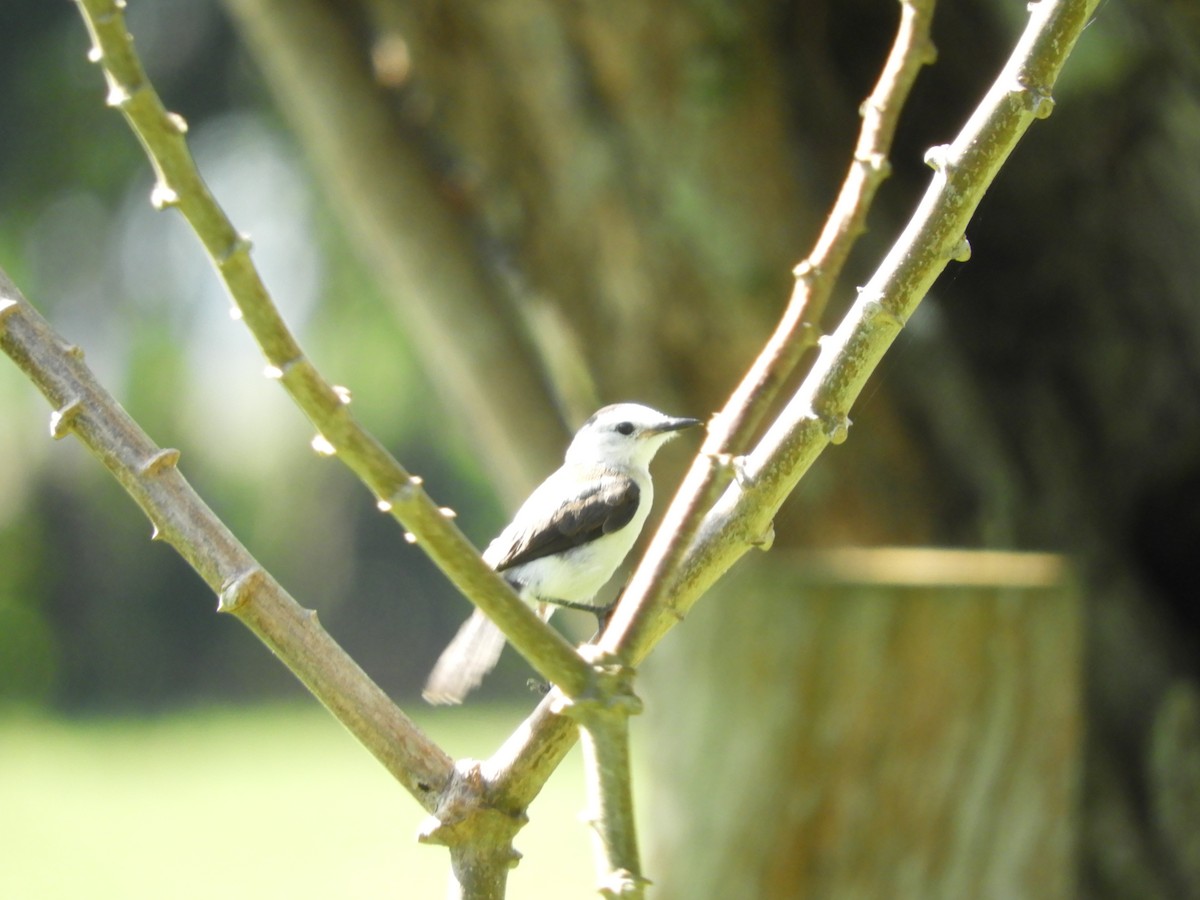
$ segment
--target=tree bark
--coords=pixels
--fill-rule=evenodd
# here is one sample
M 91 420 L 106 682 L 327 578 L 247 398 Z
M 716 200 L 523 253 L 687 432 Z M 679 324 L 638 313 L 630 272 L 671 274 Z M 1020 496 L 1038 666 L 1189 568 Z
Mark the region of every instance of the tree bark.
M 1082 606 L 1061 557 L 919 550 L 840 551 L 766 559 L 718 588 L 674 639 L 647 662 L 648 813 L 652 820 L 650 863 L 661 897 L 1074 897 L 1082 739 Z

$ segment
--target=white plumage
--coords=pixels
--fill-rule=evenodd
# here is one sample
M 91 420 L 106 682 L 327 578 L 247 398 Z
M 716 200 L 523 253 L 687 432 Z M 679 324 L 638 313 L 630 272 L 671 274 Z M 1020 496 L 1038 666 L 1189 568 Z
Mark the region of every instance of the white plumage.
M 505 577 L 522 598 L 534 605 L 547 620 L 556 604 L 590 608 L 596 593 L 606 584 L 632 548 L 649 514 L 654 492 L 648 466 L 659 448 L 683 429 L 700 424 L 696 419 L 670 417 L 640 404 L 625 403 L 604 407 L 583 424 L 567 449 L 564 464 L 535 489 L 503 531 L 489 545 L 482 558 Z M 504 646 L 504 636 L 482 612 L 475 611 L 438 659 L 422 694 L 430 703 L 459 703 L 494 667 Z

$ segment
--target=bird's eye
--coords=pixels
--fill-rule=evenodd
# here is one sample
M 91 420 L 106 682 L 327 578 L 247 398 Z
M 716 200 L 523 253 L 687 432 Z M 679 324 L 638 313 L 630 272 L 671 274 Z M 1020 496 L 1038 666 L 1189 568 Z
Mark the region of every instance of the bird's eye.
M 615 426 L 615 430 L 621 434 L 627 436 L 632 434 L 634 430 L 634 425 L 629 422 L 621 422 Z

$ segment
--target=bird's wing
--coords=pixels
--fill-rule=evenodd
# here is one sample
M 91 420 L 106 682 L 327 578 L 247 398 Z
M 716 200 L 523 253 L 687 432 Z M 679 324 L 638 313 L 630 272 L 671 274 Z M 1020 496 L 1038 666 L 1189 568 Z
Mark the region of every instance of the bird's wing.
M 637 482 L 629 476 L 612 470 L 596 469 L 583 478 L 561 477 L 554 485 L 550 480 L 529 499 L 534 501 L 536 494 L 555 499 L 556 505 L 547 510 L 547 504 L 530 502 L 520 510 L 512 523 L 488 550 L 487 556 L 497 572 L 547 556 L 563 552 L 624 528 L 633 518 L 638 508 L 641 493 Z

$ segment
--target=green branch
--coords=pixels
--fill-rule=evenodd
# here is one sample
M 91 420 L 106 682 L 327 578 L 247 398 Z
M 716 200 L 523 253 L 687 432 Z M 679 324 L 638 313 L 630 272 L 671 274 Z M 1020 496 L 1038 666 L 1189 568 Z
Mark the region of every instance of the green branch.
M 844 439 L 849 422 L 845 414 L 896 333 L 951 258 L 964 257 L 966 224 L 1006 158 L 1033 120 L 1050 112 L 1050 89 L 1099 0 L 1044 0 L 1032 6 L 1029 24 L 1003 70 L 954 143 L 933 158 L 939 167 L 920 207 L 837 331 L 821 343 L 822 353 L 814 369 L 759 445 L 745 458 L 729 460 L 729 470 L 737 476 L 702 523 L 665 595 L 673 604 L 635 630 L 626 632 L 615 618 L 600 644 L 635 666 L 711 585 L 750 548 L 761 545 L 770 533 L 773 516 L 815 458 L 831 441 Z M 488 762 L 496 803 L 522 808 L 532 800 L 576 738 L 573 724 L 552 713 L 553 698 L 547 698 Z M 623 603 L 617 615 L 628 614 Z
M 224 4 L 307 155 L 314 175 L 356 253 L 376 276 L 379 291 L 404 327 L 409 348 L 437 378 L 434 387 L 450 408 L 460 411 L 469 437 L 489 451 L 478 460 L 505 501 L 515 507 L 552 462 L 545 451 L 559 452 L 563 430 L 545 411 L 553 408 L 553 396 L 531 367 L 511 365 L 530 352 L 527 334 L 515 315 L 509 289 L 478 250 L 478 223 L 449 197 L 445 174 L 431 164 L 422 141 L 414 140 L 397 117 L 394 99 L 381 86 L 362 57 L 360 24 L 344 5 L 317 0 L 225 0 Z M 505 391 L 495 390 L 495 372 L 505 371 Z
M 597 692 L 593 697 L 561 698 L 557 711 L 577 722 L 580 729 L 589 804 L 585 819 L 593 830 L 598 889 L 602 897 L 640 899 L 648 882 L 642 872 L 636 834 L 632 788 L 629 717 L 642 711 L 642 704 L 632 690 L 634 672 L 614 657 L 597 652 L 590 646 L 590 658 L 597 672 Z
M 628 641 L 615 635 L 636 632 L 660 617 L 669 589 L 704 516 L 728 480 L 731 456 L 743 450 L 803 355 L 816 341 L 817 326 L 852 249 L 862 232 L 877 190 L 890 173 L 888 157 L 901 112 L 919 72 L 936 57 L 930 35 L 935 0 L 902 0 L 900 21 L 892 47 L 875 88 L 860 109 L 863 122 L 850 165 L 838 195 L 811 253 L 794 269 L 795 281 L 792 295 L 776 329 L 719 414 L 710 422 L 704 446 L 681 484 L 653 540 L 624 593 L 622 606 L 613 618 L 613 640 Z
M 448 578 L 498 625 L 515 649 L 544 677 L 573 695 L 586 690 L 592 673 L 568 642 L 541 620 L 480 557 L 477 551 L 420 486 L 421 480 L 409 474 L 381 443 L 362 427 L 348 409 L 348 393 L 326 381 L 303 352 L 274 305 L 250 255 L 250 240 L 236 231 L 201 179 L 186 144 L 184 119 L 166 110 L 137 59 L 117 0 L 76 0 L 94 43 L 88 58 L 102 66 L 109 87 L 108 103 L 120 110 L 144 147 L 157 177 L 151 199 L 158 208 L 177 206 L 202 242 L 242 317 L 281 384 L 339 457 L 375 494 L 379 507 L 399 520 Z
M 769 543 L 774 515 L 812 463 L 829 444 L 845 440 L 850 423 L 849 410 L 881 358 L 950 260 L 966 261 L 971 251 L 964 235 L 975 210 L 1015 146 L 1035 119 L 1046 118 L 1052 110 L 1051 89 L 1099 0 L 1044 0 L 1031 4 L 1029 24 L 995 82 L 951 145 L 929 149 L 925 159 L 936 172 L 914 215 L 836 330 L 820 341 L 820 353 L 809 375 L 755 448 L 735 463 L 736 478 L 705 518 L 672 586 L 672 606 L 642 629 L 618 635 L 604 644 L 636 664 L 690 607 L 747 549 Z

